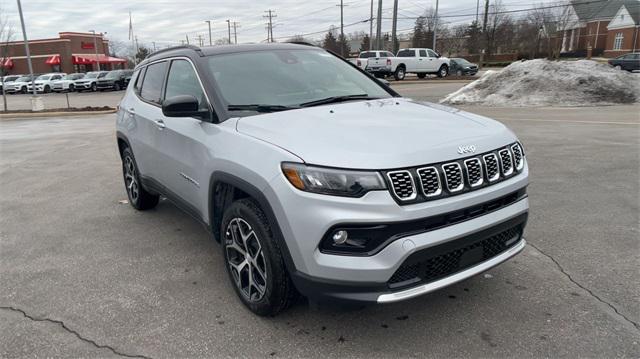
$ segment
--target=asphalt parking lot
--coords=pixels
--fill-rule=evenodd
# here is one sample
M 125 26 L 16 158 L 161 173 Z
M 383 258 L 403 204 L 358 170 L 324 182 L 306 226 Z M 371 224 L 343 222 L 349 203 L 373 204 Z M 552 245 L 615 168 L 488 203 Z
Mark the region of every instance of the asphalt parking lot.
M 154 210 L 140 214 L 121 201 L 126 199 L 114 134 L 114 115 L 20 120 L 0 120 L 0 332 L 0 357 L 103 357 L 126 356 L 163 357 L 577 357 L 640 357 L 640 248 L 639 244 L 640 160 L 640 105 L 584 108 L 464 108 L 500 120 L 512 128 L 525 144 L 531 173 L 530 197 L 531 211 L 526 235 L 529 245 L 521 255 L 489 272 L 435 293 L 400 303 L 354 310 L 310 309 L 303 301 L 276 318 L 259 318 L 248 312 L 236 298 L 224 271 L 219 247 L 196 222 L 165 200 Z M 463 84 L 395 84 L 397 90 L 413 98 L 435 100 Z

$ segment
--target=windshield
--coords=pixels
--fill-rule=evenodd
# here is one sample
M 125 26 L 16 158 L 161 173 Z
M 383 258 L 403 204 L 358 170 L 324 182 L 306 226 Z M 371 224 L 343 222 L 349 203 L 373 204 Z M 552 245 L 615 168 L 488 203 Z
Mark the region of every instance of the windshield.
M 108 72 L 105 78 L 111 79 L 115 79 L 119 77 L 120 73 L 119 71 L 115 71 L 111 72 Z
M 39 80 L 49 80 L 51 76 L 49 75 L 43 75 L 41 76 L 40 76 L 36 79 Z
M 454 58 L 455 62 L 456 62 L 461 65 L 470 65 L 472 64 L 468 61 L 462 58 Z
M 387 98 L 392 96 L 375 82 L 342 60 L 327 52 L 314 49 L 299 50 L 278 50 L 245 52 L 212 56 L 208 59 L 209 69 L 219 88 L 219 92 L 228 105 L 238 106 L 256 104 L 291 107 L 332 97 L 358 95 L 379 98 Z
M 31 77 L 29 76 L 24 76 L 19 78 L 15 81 L 20 82 L 26 82 L 31 80 Z
M 6 77 L 5 77 L 4 81 L 7 82 L 14 81 L 20 77 L 18 76 L 8 76 Z
M 97 72 L 90 72 L 85 75 L 85 78 L 96 78 L 98 74 Z

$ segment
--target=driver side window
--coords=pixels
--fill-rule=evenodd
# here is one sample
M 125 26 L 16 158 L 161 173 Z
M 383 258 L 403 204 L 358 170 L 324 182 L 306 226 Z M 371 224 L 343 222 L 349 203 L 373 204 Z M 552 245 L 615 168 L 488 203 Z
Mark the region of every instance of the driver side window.
M 165 99 L 181 95 L 189 95 L 198 100 L 200 110 L 209 111 L 208 101 L 201 86 L 196 73 L 192 65 L 186 60 L 174 60 L 171 64 L 166 86 Z

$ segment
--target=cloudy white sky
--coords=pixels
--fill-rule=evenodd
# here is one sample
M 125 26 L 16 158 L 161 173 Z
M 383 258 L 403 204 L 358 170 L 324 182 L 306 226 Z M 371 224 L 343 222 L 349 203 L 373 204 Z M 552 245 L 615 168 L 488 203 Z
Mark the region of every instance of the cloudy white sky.
M 292 35 L 314 33 L 307 38 L 321 38 L 331 25 L 340 26 L 340 0 L 317 1 L 299 0 L 252 1 L 246 0 L 42 0 L 21 0 L 29 39 L 57 37 L 57 33 L 63 31 L 85 32 L 94 29 L 99 32 L 107 32 L 107 38 L 128 41 L 129 10 L 133 17 L 134 31 L 141 43 L 150 45 L 154 41 L 158 47 L 179 44 L 187 34 L 192 41 L 201 34 L 208 44 L 208 27 L 204 20 L 212 20 L 213 40 L 228 36 L 226 19 L 238 22 L 238 42 L 259 42 L 266 39 L 264 12 L 270 8 L 276 12 L 274 35 L 275 39 L 285 39 Z M 476 0 L 440 0 L 439 11 L 446 23 L 455 24 L 469 22 L 475 18 Z M 345 28 L 345 33 L 356 31 L 369 31 L 369 23 L 357 23 L 369 17 L 371 0 L 344 0 L 344 24 L 353 24 Z M 399 0 L 399 29 L 408 31 L 412 27 L 416 17 L 435 4 L 435 0 Z M 15 28 L 19 31 L 19 19 L 16 0 L 0 0 L 0 8 Z M 524 9 L 549 0 L 501 0 L 508 10 Z M 392 0 L 383 0 L 383 31 L 391 31 Z

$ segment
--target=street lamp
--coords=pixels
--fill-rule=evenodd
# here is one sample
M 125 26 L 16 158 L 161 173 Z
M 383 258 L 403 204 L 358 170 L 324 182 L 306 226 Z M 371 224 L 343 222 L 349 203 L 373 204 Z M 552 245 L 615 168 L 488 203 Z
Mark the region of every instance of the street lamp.
M 96 30 L 88 30 L 93 33 L 94 41 L 95 61 L 96 59 L 97 70 L 100 71 L 100 65 L 98 56 L 97 43 L 97 35 L 95 31 Z
M 231 44 L 231 37 L 230 39 L 231 33 L 231 24 L 230 19 L 227 19 L 226 21 L 228 24 L 228 44 Z
M 212 45 L 212 38 L 211 25 L 211 21 L 209 20 L 204 21 L 208 24 L 209 36 L 209 41 L 211 47 Z

